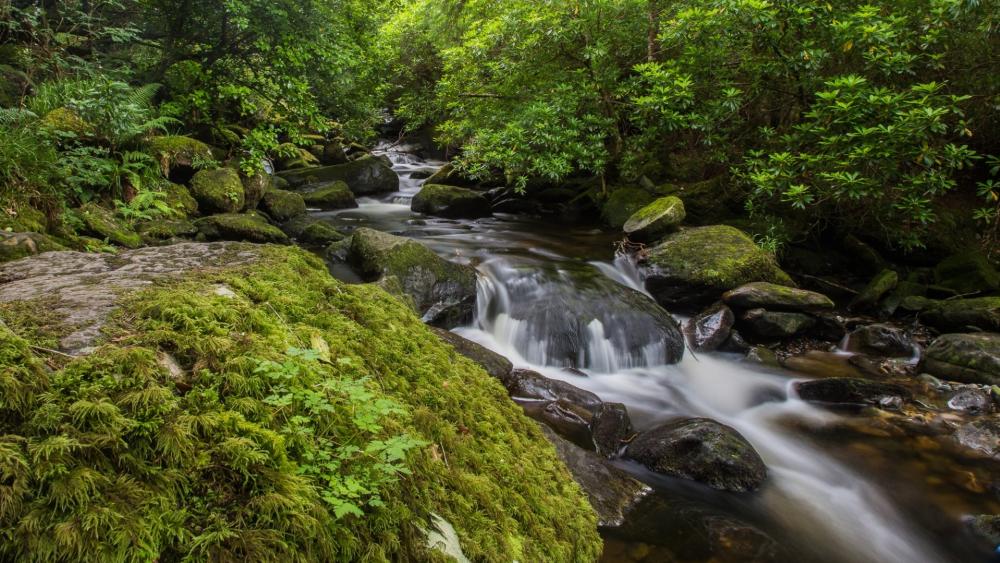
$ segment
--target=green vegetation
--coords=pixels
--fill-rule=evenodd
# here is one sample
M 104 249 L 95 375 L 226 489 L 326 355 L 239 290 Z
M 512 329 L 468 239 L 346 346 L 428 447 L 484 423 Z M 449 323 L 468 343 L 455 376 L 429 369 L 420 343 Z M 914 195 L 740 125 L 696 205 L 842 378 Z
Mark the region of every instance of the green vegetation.
M 0 551 L 4 559 L 98 561 L 387 561 L 427 559 L 423 532 L 435 513 L 455 526 L 469 559 L 485 561 L 590 561 L 600 553 L 595 515 L 537 427 L 508 398 L 501 384 L 434 336 L 407 308 L 374 286 L 347 286 L 330 278 L 321 262 L 302 251 L 271 247 L 252 265 L 208 272 L 126 296 L 98 351 L 88 356 L 69 360 L 56 356 L 47 367 L 22 338 L 52 333 L 55 319 L 43 319 L 37 329 L 13 307 L 0 310 L 0 374 L 2 388 L 0 470 L 5 477 L 0 492 Z

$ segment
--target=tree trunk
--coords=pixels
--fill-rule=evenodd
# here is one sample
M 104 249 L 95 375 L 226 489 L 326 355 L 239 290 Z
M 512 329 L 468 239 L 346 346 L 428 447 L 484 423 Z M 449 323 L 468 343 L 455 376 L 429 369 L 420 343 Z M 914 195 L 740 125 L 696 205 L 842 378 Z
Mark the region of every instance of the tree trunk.
M 647 42 L 647 58 L 648 62 L 656 62 L 659 58 L 659 52 L 660 48 L 658 38 L 659 29 L 660 9 L 658 0 L 649 0 L 648 5 L 648 19 Z

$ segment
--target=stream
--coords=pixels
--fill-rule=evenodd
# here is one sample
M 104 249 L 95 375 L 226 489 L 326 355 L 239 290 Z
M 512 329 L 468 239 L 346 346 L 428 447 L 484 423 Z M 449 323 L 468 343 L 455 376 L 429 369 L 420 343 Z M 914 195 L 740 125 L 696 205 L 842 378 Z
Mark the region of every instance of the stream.
M 446 220 L 411 213 L 410 201 L 427 175 L 445 163 L 416 157 L 408 146 L 385 149 L 401 179 L 399 192 L 379 199 L 361 198 L 357 209 L 313 213 L 343 231 L 364 226 L 420 240 L 445 258 L 475 266 L 480 273 L 477 313 L 472 324 L 454 331 L 509 358 L 515 364 L 594 392 L 605 401 L 625 403 L 637 431 L 676 417 L 708 417 L 738 429 L 757 450 L 771 471 L 767 482 L 759 492 L 746 494 L 721 492 L 693 482 L 656 475 L 626 460 L 614 463 L 656 489 L 623 527 L 605 530 L 605 561 L 754 561 L 885 562 L 892 563 L 997 561 L 996 557 L 971 540 L 962 521 L 963 514 L 1000 513 L 995 497 L 983 489 L 990 476 L 974 459 L 954 454 L 942 438 L 920 434 L 901 439 L 879 430 L 877 416 L 817 408 L 794 397 L 790 385 L 805 376 L 751 362 L 740 355 L 723 353 L 693 354 L 687 350 L 680 364 L 666 365 L 664 345 L 650 340 L 650 330 L 628 318 L 627 309 L 601 297 L 610 283 L 643 293 L 641 273 L 628 258 L 615 255 L 616 233 L 508 215 L 476 220 Z M 706 521 L 736 522 L 774 538 L 778 550 L 715 558 L 704 528 L 695 523 Z M 591 308 L 599 319 L 583 327 L 572 323 L 576 307 Z M 576 339 L 582 353 L 568 360 L 563 352 L 565 339 Z M 728 542 L 746 541 L 750 550 L 759 545 L 743 531 L 723 538 Z M 347 269 L 332 267 L 333 274 L 349 281 L 359 281 Z

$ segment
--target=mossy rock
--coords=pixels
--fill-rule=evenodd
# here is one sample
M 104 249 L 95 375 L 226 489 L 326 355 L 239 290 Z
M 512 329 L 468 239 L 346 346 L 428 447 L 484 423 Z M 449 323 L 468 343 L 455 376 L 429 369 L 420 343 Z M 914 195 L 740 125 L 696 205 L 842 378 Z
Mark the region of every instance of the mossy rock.
M 48 221 L 45 214 L 25 203 L 11 205 L 6 205 L 7 209 L 0 210 L 0 230 L 12 232 L 30 232 L 43 233 L 48 230 Z
M 834 302 L 826 296 L 819 293 L 766 282 L 753 282 L 739 287 L 724 294 L 723 299 L 727 305 L 737 308 L 743 309 L 764 308 L 769 310 L 806 311 L 835 308 Z
M 730 226 L 717 225 L 686 229 L 667 237 L 663 242 L 649 250 L 645 260 L 649 268 L 646 287 L 662 306 L 691 310 L 714 302 L 724 293 L 747 283 L 762 281 L 787 286 L 795 286 L 790 277 L 780 269 L 774 257 L 760 248 L 744 233 Z
M 299 243 L 314 246 L 326 246 L 343 240 L 345 237 L 330 224 L 316 217 L 305 215 L 301 215 L 287 222 L 282 225 L 282 230 Z
M 203 212 L 212 213 L 237 213 L 245 207 L 245 193 L 243 184 L 237 171 L 230 168 L 219 168 L 212 170 L 202 170 L 196 173 L 191 181 L 191 193 L 198 202 Z
M 193 197 L 187 187 L 174 183 L 168 183 L 164 189 L 165 196 L 164 201 L 169 207 L 185 217 L 197 216 L 199 209 L 197 200 Z
M 0 324 L 0 373 L 5 374 L 1 445 L 17 473 L 7 484 L 12 500 L 3 519 L 8 538 L 0 544 L 0 560 L 18 560 L 29 555 L 91 563 L 114 560 L 124 552 L 141 561 L 171 557 L 233 561 L 441 561 L 427 550 L 425 529 L 433 514 L 453 524 L 464 556 L 473 561 L 596 561 L 602 552 L 595 513 L 539 429 L 508 397 L 501 384 L 440 340 L 409 310 L 374 285 L 347 285 L 331 278 L 320 260 L 297 248 L 227 244 L 212 262 L 188 261 L 187 270 L 151 285 L 143 275 L 166 260 L 199 255 L 204 245 L 188 244 L 124 253 L 115 259 L 132 267 L 113 270 L 123 277 L 134 271 L 131 289 L 117 292 L 104 340 L 93 354 L 73 359 L 35 355 L 24 336 Z M 319 469 L 311 452 L 331 441 L 335 448 L 411 444 L 386 457 L 407 474 L 384 473 L 382 456 L 345 454 L 351 462 Z M 70 514 L 93 519 L 69 544 L 54 540 Z M 345 494 L 345 482 L 362 484 L 364 489 Z M 316 403 L 337 407 L 310 410 Z M 336 515 L 347 504 L 352 514 Z
M 635 213 L 625 222 L 623 229 L 627 236 L 637 241 L 654 241 L 677 229 L 683 222 L 686 216 L 684 204 L 681 199 L 675 196 L 667 196 L 656 200 Z
M 39 127 L 52 131 L 63 133 L 68 133 L 78 138 L 84 138 L 94 133 L 94 127 L 80 116 L 75 110 L 65 107 L 61 107 L 48 112 L 39 122 Z
M 490 203 L 482 193 L 465 188 L 446 185 L 425 183 L 419 192 L 413 197 L 411 205 L 412 211 L 429 215 L 450 218 L 476 218 L 487 217 L 491 215 Z
M 178 183 L 184 183 L 189 180 L 194 173 L 196 166 L 213 160 L 213 153 L 211 147 L 200 141 L 186 136 L 172 135 L 155 137 L 147 141 L 148 151 L 159 163 L 164 176 Z
M 923 298 L 905 298 L 902 306 L 911 310 L 921 310 L 920 319 L 927 324 L 939 330 L 947 332 L 964 332 L 977 331 L 1000 332 L 1000 297 L 985 297 L 969 299 L 959 299 L 940 301 Z M 916 299 L 922 299 L 917 309 Z
M 959 294 L 972 294 L 977 293 L 986 294 L 994 292 L 1000 289 L 1000 274 L 986 256 L 979 252 L 972 251 L 951 256 L 937 265 L 934 270 L 935 284 L 952 290 Z
M 898 273 L 892 270 L 886 269 L 875 276 L 862 290 L 849 305 L 850 310 L 860 311 L 864 311 L 873 309 L 881 299 L 894 289 L 899 284 L 899 277 Z
M 307 212 L 306 204 L 301 195 L 293 192 L 282 190 L 273 189 L 266 192 L 263 197 L 261 203 L 262 210 L 268 214 L 275 222 L 283 223 L 298 216 L 303 215 Z
M 425 184 L 433 184 L 455 186 L 469 188 L 478 186 L 478 181 L 467 177 L 455 168 L 453 164 L 449 163 L 443 166 L 427 178 Z
M 241 214 L 229 213 L 209 216 L 196 220 L 194 224 L 202 235 L 208 240 L 244 241 L 262 243 L 291 244 L 290 238 L 278 228 L 270 224 L 262 216 L 251 214 Z
M 240 179 L 243 185 L 244 191 L 244 210 L 251 211 L 256 210 L 269 188 L 270 190 L 271 182 L 270 175 L 260 169 L 251 175 L 248 175 L 241 171 L 239 173 Z
M 335 181 L 322 184 L 306 190 L 299 192 L 308 207 L 324 210 L 332 210 L 354 208 L 358 207 L 354 194 L 345 182 L 341 181 Z
M 306 168 L 298 170 L 286 170 L 278 173 L 293 187 L 298 187 L 313 184 L 321 184 L 339 181 L 345 182 L 356 196 L 367 196 L 394 192 L 399 189 L 399 177 L 383 159 L 371 156 L 365 156 L 349 163 L 331 166 Z
M 63 246 L 46 235 L 32 232 L 19 233 L 0 231 L 0 263 L 7 262 L 49 251 L 66 250 Z
M 654 196 L 641 188 L 631 187 L 621 187 L 613 190 L 601 209 L 601 216 L 604 222 L 609 226 L 616 229 L 621 229 L 629 219 L 637 212 L 647 205 L 653 202 Z
M 116 217 L 111 211 L 92 203 L 88 203 L 76 210 L 78 215 L 82 222 L 86 233 L 105 240 L 116 245 L 128 248 L 136 248 L 142 245 L 142 239 L 130 226 Z
M 157 220 L 148 221 L 139 225 L 137 230 L 144 240 L 150 244 L 156 244 L 183 239 L 190 239 L 195 237 L 199 231 L 192 221 L 185 219 L 161 219 Z
M 978 334 L 948 334 L 940 336 L 928 348 L 925 355 L 923 369 L 935 376 L 940 378 L 968 383 L 990 385 L 1000 385 L 1000 334 L 992 333 L 980 333 Z
M 333 140 L 335 141 L 329 141 L 322 145 L 322 150 L 320 158 L 320 163 L 324 165 L 333 165 L 344 164 L 348 162 L 347 156 L 343 146 L 339 141 Z
M 453 328 L 471 319 L 476 300 L 477 275 L 474 269 L 468 266 L 452 263 L 440 257 L 425 246 L 415 241 L 366 228 L 360 228 L 353 233 L 349 256 L 351 262 L 358 268 L 362 275 L 373 281 L 383 276 L 394 276 L 398 278 L 407 294 L 413 298 L 418 311 L 428 323 L 443 328 Z

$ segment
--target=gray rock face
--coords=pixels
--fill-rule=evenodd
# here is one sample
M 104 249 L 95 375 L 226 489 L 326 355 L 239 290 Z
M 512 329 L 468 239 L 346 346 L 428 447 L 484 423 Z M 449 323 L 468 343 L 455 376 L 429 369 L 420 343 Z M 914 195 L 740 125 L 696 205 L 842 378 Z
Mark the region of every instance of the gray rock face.
M 454 347 L 457 352 L 483 367 L 485 371 L 495 378 L 501 381 L 507 381 L 513 368 L 512 364 L 507 358 L 457 334 L 446 330 L 432 327 L 434 333 Z
M 722 295 L 724 302 L 729 306 L 741 309 L 748 309 L 761 308 L 778 311 L 807 311 L 821 309 L 832 309 L 835 305 L 833 301 L 826 296 L 819 293 L 766 282 L 755 282 L 738 287 Z
M 946 334 L 936 339 L 927 350 L 924 365 L 925 371 L 940 378 L 963 382 L 995 385 L 1000 383 L 1000 334 L 990 333 L 981 333 L 977 334 Z
M 450 262 L 440 257 L 428 248 L 415 241 L 366 228 L 356 229 L 352 237 L 348 256 L 350 260 L 360 271 L 362 275 L 374 281 L 384 276 L 395 276 L 399 281 L 404 292 L 412 298 L 417 312 L 423 316 L 426 323 L 448 329 L 456 327 L 471 318 L 476 300 L 477 273 L 471 267 Z
M 730 338 L 735 320 L 735 315 L 729 307 L 719 303 L 689 320 L 685 326 L 685 332 L 692 347 L 697 351 L 712 351 L 717 349 L 725 343 Z
M 587 451 L 562 438 L 549 428 L 541 424 L 542 432 L 555 447 L 557 454 L 569 470 L 573 478 L 585 492 L 599 518 L 599 525 L 603 527 L 616 527 L 622 525 L 629 510 L 645 497 L 652 492 L 651 488 L 633 478 L 592 452 Z
M 116 255 L 73 252 L 51 252 L 9 263 L 0 265 L 0 302 L 20 302 L 43 301 L 47 310 L 59 318 L 71 331 L 59 341 L 62 351 L 72 354 L 80 353 L 95 343 L 109 315 L 124 294 L 147 287 L 155 281 L 179 276 L 196 269 L 230 266 L 254 262 L 260 254 L 253 245 L 237 243 L 184 243 L 164 247 L 146 248 L 122 252 Z
M 767 478 L 767 468 L 757 452 L 736 430 L 709 419 L 695 418 L 666 423 L 641 434 L 627 447 L 626 456 L 659 473 L 697 481 L 716 489 L 740 492 L 757 490 Z

